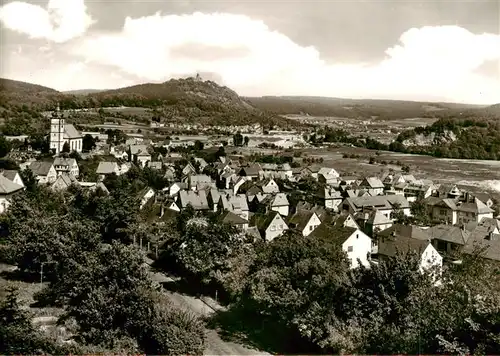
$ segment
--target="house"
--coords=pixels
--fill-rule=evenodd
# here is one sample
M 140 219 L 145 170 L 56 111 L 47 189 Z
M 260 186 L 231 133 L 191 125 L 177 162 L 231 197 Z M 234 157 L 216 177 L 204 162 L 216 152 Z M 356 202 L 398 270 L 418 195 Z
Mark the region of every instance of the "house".
M 493 198 L 487 193 L 483 193 L 485 192 L 481 193 L 466 193 L 466 200 L 472 200 L 473 202 L 474 198 L 476 198 L 486 205 L 487 207 L 492 208 L 492 207 L 494 204 Z
M 358 181 L 357 177 L 353 176 L 342 176 L 340 182 L 341 180 L 341 185 L 346 186 L 350 186 L 356 184 L 357 180 Z
M 54 112 L 50 121 L 51 126 L 50 131 L 50 149 L 55 151 L 56 155 L 62 152 L 64 148 L 64 144 L 68 144 L 71 151 L 82 152 L 83 146 L 82 142 L 83 138 L 82 134 L 71 124 L 66 124 L 65 120 L 58 107 L 55 113 Z
M 462 195 L 462 191 L 455 185 L 447 185 L 441 184 L 438 188 L 436 193 L 439 198 L 444 198 L 442 199 L 448 198 L 453 199 L 457 199 Z
M 344 211 L 335 217 L 335 218 L 333 222 L 333 226 L 339 228 L 349 227 L 353 228 L 360 229 L 359 225 L 356 222 L 354 218 L 350 213 Z
M 431 240 L 433 245 L 439 253 L 444 254 L 450 254 L 458 252 L 462 250 L 471 236 L 471 232 L 466 229 L 465 226 L 460 227 L 455 225 L 442 224 L 431 227 L 426 231 L 431 238 Z
M 215 188 L 215 182 L 212 181 L 211 177 L 201 174 L 199 175 L 188 175 L 183 178 L 183 182 L 188 184 L 188 189 L 196 191 L 199 190 L 204 189 L 207 187 L 211 187 Z
M 25 186 L 19 173 L 17 170 L 5 170 L 1 172 L 0 173 L 1 175 L 13 182 L 23 187 Z
M 134 142 L 129 144 L 128 149 L 130 156 L 131 159 L 140 152 L 148 152 L 148 146 L 143 144 L 136 144 L 134 138 Z
M 179 197 L 178 201 L 181 209 L 185 209 L 188 205 L 192 206 L 195 211 L 201 211 L 210 210 L 207 198 L 206 191 L 202 190 L 196 192 L 189 190 L 181 190 L 179 193 Z
M 195 168 L 194 167 L 191 163 L 187 163 L 183 169 L 182 170 L 182 176 L 186 176 L 195 174 L 197 173 Z
M 339 186 L 340 184 L 339 178 L 338 177 L 334 175 L 324 174 L 318 174 L 318 182 L 319 182 L 326 185 L 333 186 Z
M 96 173 L 99 177 L 99 180 L 103 181 L 106 176 L 114 174 L 118 175 L 122 174 L 119 166 L 117 162 L 101 161 L 103 162 L 99 162 L 99 164 L 97 168 Z
M 260 187 L 262 192 L 265 194 L 269 194 L 278 193 L 280 192 L 279 186 L 273 178 L 267 178 L 267 179 L 260 181 L 255 185 L 259 187 Z
M 99 195 L 109 195 L 110 193 L 106 186 L 101 182 L 99 182 L 89 187 L 89 191 Z
M 378 210 L 375 209 L 369 212 L 366 222 L 365 220 L 365 231 L 368 235 L 372 236 L 376 233 L 383 231 L 390 228 L 393 224 L 392 220 L 387 217 Z
M 239 229 L 240 230 L 246 230 L 248 229 L 249 221 L 234 213 L 230 211 L 226 211 L 221 215 L 219 217 L 219 222 L 223 224 L 227 224 L 231 226 L 233 226 Z
M 290 229 L 294 229 L 300 232 L 303 236 L 307 236 L 313 232 L 321 223 L 319 216 L 315 212 L 302 210 L 298 210 L 289 220 L 288 225 Z
M 256 204 L 264 208 L 266 212 L 275 211 L 279 213 L 284 216 L 288 216 L 289 212 L 289 203 L 285 193 L 278 193 L 277 194 L 269 195 L 260 201 L 258 201 L 257 195 L 254 199 L 253 204 L 258 203 Z M 254 200 L 257 199 L 257 202 Z
M 14 195 L 22 191 L 24 187 L 10 180 L 3 175 L 0 175 L 0 214 L 4 212 L 8 209 L 11 200 Z
M 282 216 L 277 212 L 273 211 L 269 213 L 264 215 L 260 214 L 256 214 L 252 216 L 252 225 L 256 226 L 259 232 L 261 237 L 266 241 L 271 241 L 277 237 L 282 235 L 287 229 L 288 231 L 288 226 Z
M 155 196 L 155 191 L 151 188 L 148 187 L 139 193 L 140 202 L 139 209 L 143 209 L 148 202 Z
M 481 253 L 481 257 L 486 259 L 497 263 L 500 262 L 500 237 L 497 237 L 493 239 L 489 238 L 488 239 L 477 237 L 473 237 L 468 240 L 467 244 L 463 247 L 463 252 L 467 254 L 473 254 L 479 252 Z
M 134 157 L 134 162 L 138 164 L 139 166 L 143 168 L 146 167 L 147 163 L 151 161 L 152 158 L 148 151 L 142 151 L 142 150 L 132 156 Z
M 165 208 L 170 211 L 179 212 L 181 211 L 180 207 L 179 207 L 174 199 L 170 198 L 169 198 L 162 204 L 162 208 Z M 164 215 L 162 214 L 161 214 L 162 216 Z
M 218 203 L 216 208 L 225 211 L 230 211 L 248 221 L 249 219 L 249 209 L 246 198 L 245 194 L 239 194 L 235 195 L 231 194 L 220 194 Z
M 167 166 L 165 170 L 164 178 L 170 181 L 174 180 L 176 175 L 175 169 L 173 167 L 169 166 Z
M 339 206 L 342 204 L 343 198 L 340 192 L 330 187 L 326 188 L 320 188 L 320 190 L 317 194 L 317 196 L 324 206 L 326 208 L 335 211 L 333 212 L 338 212 L 339 210 Z
M 456 201 L 450 198 L 443 198 L 431 196 L 425 199 L 424 198 L 424 203 L 427 207 L 429 211 L 430 218 L 434 221 L 438 221 L 454 225 L 458 222 L 458 215 Z
M 403 196 L 395 195 L 391 195 L 387 196 L 370 196 L 346 198 L 342 204 L 342 209 L 349 212 L 354 215 L 359 212 L 369 210 L 376 209 L 378 210 L 389 219 L 393 220 L 393 213 L 397 211 L 402 211 L 404 215 L 409 216 L 411 215 L 409 202 Z
M 252 164 L 254 165 L 249 165 L 245 167 L 241 167 L 241 168 L 238 173 L 239 176 L 244 177 L 248 180 L 254 180 L 254 181 L 258 180 L 261 174 L 262 170 L 261 166 L 257 164 Z
M 299 173 L 300 179 L 313 178 L 317 180 L 318 178 L 318 174 L 320 170 L 320 167 L 315 165 L 310 166 L 306 167 L 305 167 L 300 170 L 300 175 Z
M 380 179 L 376 177 L 365 177 L 359 185 L 359 188 L 362 188 L 369 192 L 372 196 L 382 195 L 384 191 L 385 186 L 384 185 Z
M 342 249 L 347 255 L 351 268 L 355 268 L 361 265 L 369 266 L 371 258 L 372 244 L 371 238 L 357 228 L 347 227 L 330 227 L 325 224 L 321 224 L 311 235 L 313 237 L 317 237 L 323 239 L 334 239 L 335 242 L 341 245 Z
M 414 183 L 406 184 L 406 182 L 402 190 L 403 194 L 409 202 L 413 202 L 419 199 L 425 199 L 431 196 L 433 192 L 433 185 L 426 184 L 424 185 Z
M 62 172 L 57 178 L 55 182 L 51 185 L 51 189 L 55 191 L 62 191 L 68 189 L 71 185 L 76 184 L 74 185 L 79 185 L 79 183 L 73 175 L 67 172 Z
M 339 173 L 333 168 L 324 167 L 320 168 L 318 172 L 318 176 L 331 176 L 334 178 L 338 178 L 340 177 Z
M 458 223 L 465 224 L 472 221 L 480 223 L 482 219 L 492 219 L 493 217 L 494 210 L 487 206 L 483 202 L 476 198 L 475 197 L 473 202 L 461 202 L 457 203 L 457 215 Z
M 147 163 L 147 167 L 151 169 L 158 170 L 162 170 L 163 166 L 163 163 L 160 161 L 150 161 L 148 162 Z
M 29 167 L 36 179 L 39 184 L 50 184 L 54 182 L 57 178 L 57 173 L 54 166 L 52 162 L 44 161 L 36 161 L 30 163 Z
M 435 249 L 430 240 L 423 240 L 400 236 L 396 237 L 391 237 L 379 239 L 376 250 L 376 254 L 374 253 L 375 257 L 380 261 L 390 258 L 394 258 L 399 253 L 405 254 L 410 252 L 417 253 L 420 259 L 420 264 L 419 268 L 421 272 L 432 268 L 436 268 L 439 275 L 443 264 L 443 259 L 439 252 Z
M 199 166 L 200 172 L 203 172 L 204 170 L 208 165 L 208 163 L 202 158 L 195 157 L 194 160 Z
M 179 182 L 173 182 L 168 189 L 169 193 L 169 196 L 174 196 L 182 190 L 188 189 L 188 185 L 187 183 Z
M 421 240 L 430 241 L 431 237 L 426 230 L 416 226 L 409 225 L 395 224 L 389 228 L 379 232 L 377 235 L 380 238 L 396 237 L 401 237 L 414 239 Z
M 59 175 L 63 173 L 68 173 L 75 177 L 79 177 L 79 167 L 77 162 L 75 158 L 56 157 L 53 164 L 56 171 L 58 175 Z

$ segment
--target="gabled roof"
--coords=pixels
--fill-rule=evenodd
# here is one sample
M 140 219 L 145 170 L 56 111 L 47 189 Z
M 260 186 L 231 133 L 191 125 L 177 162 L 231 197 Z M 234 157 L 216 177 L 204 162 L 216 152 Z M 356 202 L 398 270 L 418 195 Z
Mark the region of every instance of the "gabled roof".
M 274 195 L 274 199 L 272 201 L 271 206 L 274 207 L 285 206 L 289 206 L 289 203 L 285 193 L 276 193 L 278 194 Z
M 181 190 L 179 193 L 180 202 L 182 207 L 184 208 L 190 205 L 196 210 L 208 210 L 209 208 L 206 193 L 203 189 L 197 192 Z
M 468 231 L 457 226 L 452 225 L 448 225 L 440 224 L 442 225 L 433 226 L 427 230 L 429 236 L 433 239 L 450 242 L 455 244 L 462 245 L 462 246 L 466 244 L 471 235 L 470 231 Z
M 468 212 L 472 212 L 478 214 L 484 214 L 493 213 L 494 211 L 483 203 L 483 202 L 476 198 L 475 198 L 473 203 L 463 203 L 457 206 L 457 210 L 459 211 Z
M 32 171 L 35 176 L 47 176 L 53 166 L 53 162 L 43 161 L 36 161 L 31 163 L 29 166 L 30 170 Z
M 17 170 L 5 170 L 0 173 L 2 175 L 11 181 L 13 181 L 15 178 L 19 173 Z
M 262 168 L 257 164 L 253 164 L 255 165 L 250 165 L 245 167 L 241 167 L 240 172 L 240 176 L 241 174 L 242 171 L 246 176 L 259 176 L 259 175 L 262 170 Z
M 292 228 L 292 225 L 297 229 L 301 231 L 306 227 L 308 223 L 315 214 L 315 213 L 311 211 L 299 210 L 289 219 L 289 224 Z
M 129 147 L 131 155 L 135 155 L 142 151 L 143 152 L 147 152 L 147 145 L 130 145 Z
M 105 162 L 99 162 L 98 169 L 97 167 L 96 173 L 102 175 L 116 173 L 119 168 L 118 164 L 115 162 L 103 161 Z
M 359 230 L 351 227 L 336 227 L 326 224 L 322 223 L 309 235 L 312 237 L 319 238 L 323 240 L 329 240 L 333 241 L 338 244 L 341 245 L 354 233 Z
M 64 138 L 69 139 L 76 139 L 81 138 L 83 137 L 79 131 L 71 124 L 65 124 L 64 127 L 65 132 L 64 133 Z
M 54 160 L 54 166 L 71 166 L 75 164 L 77 164 L 76 160 L 73 158 L 60 157 L 56 157 Z
M 279 213 L 274 211 L 272 211 L 267 214 L 254 214 L 251 219 L 252 220 L 252 224 L 257 227 L 261 235 L 265 235 L 265 232 L 267 229 L 277 216 L 280 216 L 277 218 L 282 220 L 285 227 L 285 228 L 289 228 L 288 227 L 286 223 Z
M 72 175 L 65 172 L 60 175 L 59 176 L 53 184 L 52 186 L 56 186 L 58 184 L 62 183 L 67 187 L 71 186 L 73 184 L 79 184 L 75 177 Z
M 392 238 L 380 239 L 378 243 L 378 254 L 385 256 L 392 257 L 396 256 L 397 252 L 404 253 L 415 252 L 421 255 L 424 251 L 431 243 L 429 240 L 422 240 L 400 236 L 395 237 L 397 238 Z
M 359 226 L 356 222 L 353 216 L 347 212 L 346 213 L 345 211 L 340 214 L 336 216 L 334 221 L 333 224 L 335 228 L 339 228 L 350 227 L 346 225 L 346 222 L 352 222 L 359 230 Z
M 378 210 L 374 208 L 369 214 L 367 222 L 368 223 L 375 226 L 376 225 L 383 225 L 392 224 L 392 221 L 383 214 Z
M 239 225 L 248 224 L 249 222 L 241 217 L 230 211 L 225 211 L 219 218 L 220 221 L 224 224 L 235 225 Z
M 500 261 L 500 238 L 493 240 L 489 240 L 478 238 L 471 238 L 464 247 L 463 252 L 470 254 L 478 250 L 482 252 L 482 257 L 487 259 L 496 261 Z
M 9 194 L 22 190 L 23 188 L 22 186 L 15 183 L 4 176 L 0 174 L 0 194 L 6 195 Z
M 431 236 L 427 232 L 427 231 L 420 228 L 412 225 L 408 225 L 396 224 L 389 228 L 382 231 L 378 233 L 378 236 L 385 238 L 386 237 L 394 237 L 398 238 L 401 237 L 427 241 L 431 240 Z
M 379 178 L 375 177 L 366 177 L 360 185 L 361 186 L 365 186 L 365 182 L 370 188 L 375 189 L 380 188 L 384 188 L 384 184 L 381 182 Z

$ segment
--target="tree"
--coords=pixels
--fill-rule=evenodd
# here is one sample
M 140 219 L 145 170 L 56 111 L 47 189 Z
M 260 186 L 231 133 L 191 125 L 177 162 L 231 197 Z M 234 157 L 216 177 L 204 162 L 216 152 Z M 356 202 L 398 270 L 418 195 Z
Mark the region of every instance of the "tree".
M 242 146 L 243 144 L 243 137 L 240 132 L 239 132 L 234 135 L 233 136 L 233 142 L 234 146 Z
M 87 134 L 83 137 L 82 142 L 82 149 L 84 152 L 88 152 L 93 150 L 96 146 L 96 144 L 95 140 L 93 136 L 89 134 Z
M 248 136 L 245 136 L 244 139 L 244 145 L 247 146 L 248 146 L 250 140 Z
M 7 140 L 6 139 L 4 135 L 0 135 L 0 158 L 5 157 L 11 150 L 11 143 Z
M 0 353 L 5 355 L 14 354 L 66 354 L 79 352 L 67 347 L 61 347 L 52 340 L 46 337 L 38 330 L 33 326 L 30 313 L 19 305 L 18 300 L 17 290 L 11 287 L 7 290 L 7 294 L 0 302 Z
M 194 150 L 197 151 L 202 151 L 204 147 L 204 145 L 201 141 L 197 140 L 194 143 Z
M 62 151 L 61 152 L 65 153 L 69 153 L 70 151 L 70 146 L 68 142 L 65 142 L 62 148 Z

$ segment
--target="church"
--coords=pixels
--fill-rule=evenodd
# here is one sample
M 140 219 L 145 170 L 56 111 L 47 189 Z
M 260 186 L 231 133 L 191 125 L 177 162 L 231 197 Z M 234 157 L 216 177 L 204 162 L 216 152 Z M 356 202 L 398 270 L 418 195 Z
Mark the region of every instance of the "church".
M 60 112 L 59 105 L 56 110 L 52 115 L 51 119 L 50 140 L 50 149 L 55 150 L 55 153 L 58 154 L 62 152 L 64 144 L 67 142 L 69 145 L 71 151 L 82 152 L 82 142 L 83 138 L 80 132 L 71 124 L 67 124 L 66 125 L 63 114 Z

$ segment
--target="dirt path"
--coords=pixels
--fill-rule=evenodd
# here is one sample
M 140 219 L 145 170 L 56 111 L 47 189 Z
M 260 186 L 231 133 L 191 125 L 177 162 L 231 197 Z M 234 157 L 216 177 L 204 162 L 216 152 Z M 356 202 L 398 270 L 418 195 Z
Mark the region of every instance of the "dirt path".
M 165 290 L 164 293 L 167 295 L 174 305 L 181 309 L 188 311 L 200 317 L 205 317 L 209 316 L 219 309 L 225 309 L 211 298 L 204 298 L 205 300 L 195 297 Z M 215 330 L 207 329 L 207 343 L 204 355 L 271 355 L 269 353 L 253 349 L 243 345 L 232 342 L 224 341 Z M 164 278 L 168 280 L 171 278 L 163 274 Z M 155 271 L 155 275 L 162 274 Z M 152 262 L 152 259 L 146 262 Z

